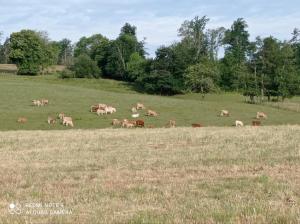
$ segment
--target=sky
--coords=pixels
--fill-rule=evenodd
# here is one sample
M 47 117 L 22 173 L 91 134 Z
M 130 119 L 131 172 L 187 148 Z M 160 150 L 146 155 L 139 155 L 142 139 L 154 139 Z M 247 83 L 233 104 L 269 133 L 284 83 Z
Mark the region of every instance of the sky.
M 43 31 L 47 31 L 51 40 L 60 40 L 64 38 L 68 38 L 74 42 L 78 41 L 82 36 L 89 36 L 93 34 L 100 33 L 108 38 L 113 39 L 117 37 L 122 26 L 127 22 L 131 23 L 137 27 L 138 36 L 140 40 L 146 38 L 146 47 L 151 57 L 160 45 L 169 45 L 178 39 L 177 32 L 180 26 L 185 20 L 189 20 L 193 18 L 197 15 L 201 17 L 205 15 L 211 19 L 206 28 L 216 28 L 222 26 L 228 29 L 236 18 L 244 18 L 249 26 L 249 30 L 252 40 L 257 36 L 266 37 L 272 35 L 281 40 L 289 39 L 294 28 L 296 27 L 300 28 L 300 0 L 294 0 L 206 0 L 97 0 L 14 0 L 6 1 L 0 0 L 0 31 L 4 32 L 4 37 L 9 36 L 11 32 L 16 32 L 22 29 L 31 29 Z

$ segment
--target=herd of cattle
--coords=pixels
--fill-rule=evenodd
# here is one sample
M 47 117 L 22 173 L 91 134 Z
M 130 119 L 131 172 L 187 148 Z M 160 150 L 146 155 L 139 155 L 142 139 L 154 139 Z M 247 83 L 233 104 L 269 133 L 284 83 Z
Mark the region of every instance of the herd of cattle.
M 145 127 L 145 121 L 141 119 L 136 120 L 131 120 L 125 119 L 121 120 L 117 119 L 113 119 L 111 124 L 115 127 L 130 128 L 141 127 Z M 96 113 L 98 116 L 111 115 L 117 112 L 117 110 L 115 107 L 100 103 L 90 106 L 90 113 Z M 59 113 L 57 118 L 49 116 L 48 119 L 48 124 L 51 125 L 57 123 L 57 119 L 59 119 L 61 124 L 68 127 L 69 126 L 74 128 L 73 117 L 67 116 L 63 113 Z M 134 118 L 139 118 L 140 116 L 139 111 L 146 110 L 146 108 L 143 103 L 138 103 L 133 107 L 131 109 L 132 114 L 131 117 Z M 257 112 L 256 119 L 252 121 L 252 126 L 261 126 L 261 119 L 267 119 L 267 115 L 263 112 Z M 40 100 L 32 100 L 32 105 L 37 107 L 49 105 L 49 99 L 42 99 Z M 147 109 L 146 116 L 155 117 L 160 116 L 156 111 Z M 176 126 L 176 120 L 170 120 L 164 127 L 175 128 Z M 227 110 L 221 110 L 220 117 L 229 117 L 231 113 Z M 233 126 L 239 127 L 243 127 L 244 123 L 240 120 L 236 120 Z M 23 117 L 19 117 L 17 121 L 19 123 L 26 123 L 28 118 Z M 191 126 L 195 128 L 203 127 L 203 124 L 195 123 Z M 154 128 L 154 125 L 148 125 L 147 128 Z

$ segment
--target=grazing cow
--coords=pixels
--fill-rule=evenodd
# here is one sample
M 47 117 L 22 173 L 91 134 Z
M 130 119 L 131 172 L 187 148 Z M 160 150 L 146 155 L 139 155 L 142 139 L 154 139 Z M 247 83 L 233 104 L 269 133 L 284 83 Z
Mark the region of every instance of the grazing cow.
M 140 114 L 132 114 L 132 118 L 139 118 Z
M 107 113 L 107 111 L 102 109 L 98 109 L 97 112 L 96 112 L 98 116 L 102 115 L 106 115 Z
M 166 125 L 166 127 L 171 128 L 175 128 L 176 126 L 176 121 L 174 120 L 170 120 Z
M 144 105 L 141 103 L 137 103 L 136 108 L 138 110 L 142 110 L 146 109 Z
M 154 117 L 158 116 L 158 113 L 152 110 L 148 110 L 147 114 L 145 115 Z
M 115 126 L 119 126 L 121 123 L 122 122 L 117 119 L 113 119 L 112 121 L 112 125 Z
M 244 125 L 242 121 L 236 120 L 235 122 L 235 126 L 238 127 L 243 127 Z
M 111 114 L 116 113 L 116 108 L 112 107 L 113 106 L 109 106 L 104 109 L 106 112 L 106 114 Z
M 74 127 L 74 126 L 73 122 L 72 117 L 66 117 L 64 113 L 60 113 L 58 117 L 59 117 L 59 118 L 62 122 L 63 125 L 68 126 Z
M 195 128 L 199 128 L 203 127 L 203 125 L 198 123 L 196 123 L 192 124 L 192 127 Z
M 136 121 L 130 121 L 126 119 L 125 118 L 122 122 L 122 127 L 125 128 L 132 128 L 136 126 Z
M 252 122 L 252 126 L 261 126 L 261 121 L 255 120 L 253 121 Z
M 63 125 L 67 126 L 68 127 L 69 126 L 74 127 L 73 121 L 71 117 L 64 117 L 63 120 Z
M 100 109 L 105 110 L 108 106 L 105 104 L 98 104 L 98 109 Z
M 65 115 L 63 112 L 59 114 L 58 117 L 60 120 L 64 120 L 62 119 L 66 116 Z
M 136 120 L 135 123 L 136 127 L 145 127 L 145 122 L 142 120 Z
M 220 114 L 221 117 L 229 117 L 230 115 L 229 111 L 227 110 L 222 110 Z
M 28 121 L 27 118 L 23 117 L 19 117 L 17 121 L 19 123 L 26 123 Z
M 99 110 L 99 105 L 92 105 L 90 108 L 90 112 L 94 113 L 97 112 L 98 108 Z
M 49 116 L 48 119 L 48 123 L 49 125 L 54 124 L 56 123 L 56 119 L 52 117 Z
M 38 107 L 42 106 L 42 104 L 40 100 L 32 100 L 32 102 L 34 106 L 38 106 Z
M 44 105 L 48 105 L 49 104 L 49 100 L 47 99 L 41 99 L 41 103 L 44 107 Z
M 267 119 L 267 115 L 263 112 L 257 112 L 256 118 L 258 119 L 263 118 L 263 119 Z
M 133 112 L 131 113 L 137 113 L 137 111 L 136 107 L 132 107 L 131 111 Z
M 125 128 L 134 128 L 136 124 L 136 122 L 129 121 L 126 119 L 124 119 L 122 123 L 122 127 Z

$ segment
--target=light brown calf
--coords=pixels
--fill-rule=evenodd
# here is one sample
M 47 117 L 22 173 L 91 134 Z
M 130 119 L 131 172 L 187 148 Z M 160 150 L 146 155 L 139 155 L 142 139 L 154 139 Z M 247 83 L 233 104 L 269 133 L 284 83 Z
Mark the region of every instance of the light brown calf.
M 49 116 L 48 119 L 48 123 L 49 125 L 54 124 L 56 123 L 56 119 L 52 117 Z
M 121 121 L 117 119 L 114 119 L 113 118 L 112 123 L 113 126 L 117 126 L 121 125 L 122 122 Z
M 222 110 L 220 114 L 221 117 L 229 117 L 230 115 L 229 111 L 227 110 Z
M 137 103 L 136 108 L 138 110 L 142 110 L 146 109 L 144 105 L 141 103 Z
M 155 117 L 158 116 L 158 113 L 152 110 L 148 110 L 146 115 L 149 116 Z
M 263 118 L 263 119 L 267 119 L 267 115 L 263 112 L 257 112 L 256 118 L 258 119 Z
M 44 107 L 44 105 L 48 105 L 49 104 L 49 100 L 47 99 L 41 99 L 41 103 Z
M 17 121 L 19 123 L 27 123 L 28 119 L 27 121 L 27 118 L 23 117 L 19 117 Z

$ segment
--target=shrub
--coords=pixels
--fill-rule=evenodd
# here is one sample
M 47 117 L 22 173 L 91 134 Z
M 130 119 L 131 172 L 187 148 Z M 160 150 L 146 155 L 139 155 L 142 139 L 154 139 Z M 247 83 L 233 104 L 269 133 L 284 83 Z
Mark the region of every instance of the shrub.
M 75 76 L 74 72 L 68 69 L 66 69 L 60 72 L 59 73 L 59 78 L 64 79 L 74 78 Z
M 75 77 L 78 78 L 98 78 L 101 76 L 101 72 L 96 62 L 91 59 L 88 55 L 84 54 L 81 55 L 79 55 L 75 60 L 74 64 L 71 68 L 72 71 L 74 71 Z

